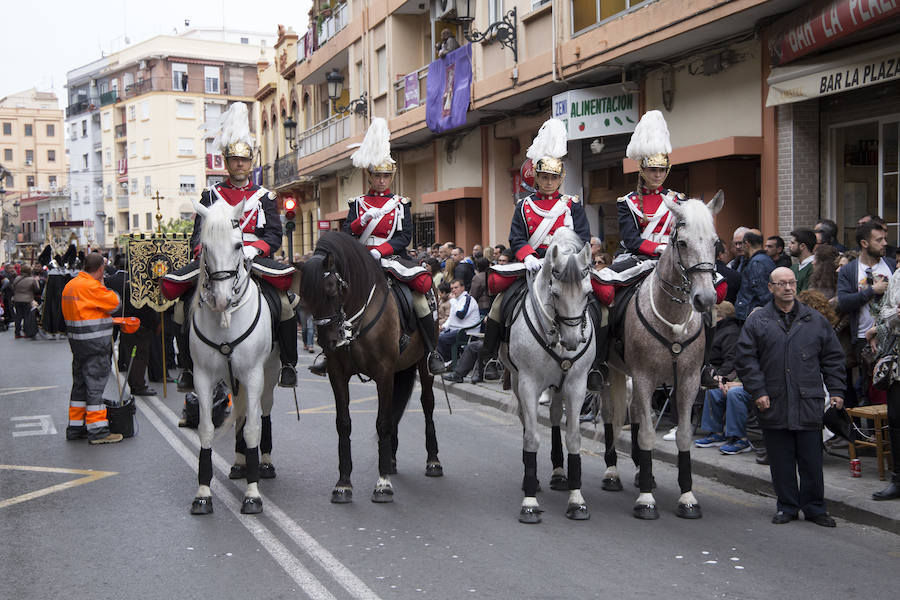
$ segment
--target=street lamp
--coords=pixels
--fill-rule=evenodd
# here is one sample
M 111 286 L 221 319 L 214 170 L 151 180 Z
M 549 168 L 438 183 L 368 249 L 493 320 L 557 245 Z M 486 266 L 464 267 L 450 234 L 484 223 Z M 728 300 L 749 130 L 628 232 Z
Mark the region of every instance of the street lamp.
M 293 120 L 291 116 L 287 116 L 283 121 L 283 128 L 286 142 L 287 142 L 292 150 L 297 149 L 296 138 L 296 133 L 297 123 Z
M 515 6 L 503 16 L 501 20 L 490 24 L 483 33 L 471 28 L 474 20 L 472 0 L 465 0 L 465 6 L 461 0 L 457 4 L 457 21 L 463 26 L 463 35 L 466 40 L 473 43 L 482 43 L 495 37 L 500 44 L 512 50 L 514 62 L 518 63 L 517 44 L 517 11 Z
M 334 111 L 338 114 L 352 112 L 363 117 L 367 115 L 367 95 L 364 91 L 360 97 L 351 101 L 345 106 L 341 107 L 336 104 L 337 100 L 342 96 L 344 77 L 337 68 L 333 68 L 330 72 L 326 73 L 327 91 L 329 99 L 332 101 Z

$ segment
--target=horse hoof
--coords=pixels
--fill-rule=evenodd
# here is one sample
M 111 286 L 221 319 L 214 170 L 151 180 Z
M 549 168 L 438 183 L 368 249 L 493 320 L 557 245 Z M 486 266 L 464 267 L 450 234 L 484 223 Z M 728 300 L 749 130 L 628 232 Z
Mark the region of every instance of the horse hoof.
M 518 519 L 520 523 L 529 524 L 536 524 L 541 523 L 542 519 L 541 514 L 543 511 L 536 507 L 522 507 Z
M 430 462 L 426 464 L 426 468 L 425 475 L 428 477 L 443 477 L 443 470 L 442 465 L 438 462 Z
M 276 474 L 274 465 L 270 463 L 261 463 L 259 466 L 259 475 L 261 479 L 272 479 L 276 478 Z
M 235 480 L 240 479 L 246 479 L 246 465 L 232 465 L 229 474 L 229 479 Z
M 563 491 L 569 491 L 567 476 L 559 474 L 555 474 L 551 476 L 550 485 L 550 490 Z
M 588 520 L 590 517 L 590 513 L 588 507 L 584 504 L 572 504 L 567 506 L 566 517 L 572 520 Z
M 640 487 L 639 478 L 639 473 L 636 473 L 634 479 L 634 486 L 638 488 Z M 651 481 L 651 489 L 656 489 L 657 487 L 656 481 L 654 476 Z
M 352 502 L 352 488 L 347 488 L 343 487 L 341 488 L 336 488 L 332 491 L 331 502 L 337 504 L 343 504 Z
M 263 512 L 263 507 L 261 498 L 257 497 L 244 497 L 241 508 L 241 514 L 259 514 Z
M 601 488 L 606 491 L 612 491 L 614 492 L 623 490 L 623 486 L 620 479 L 616 478 L 609 477 L 602 480 Z
M 394 501 L 393 494 L 393 490 L 390 488 L 380 488 L 374 490 L 372 496 L 371 501 L 375 503 L 390 503 Z
M 659 513 L 655 505 L 649 505 L 639 504 L 634 506 L 633 511 L 633 517 L 644 520 L 655 520 L 659 518 Z
M 702 518 L 702 512 L 699 504 L 678 504 L 676 512 L 676 516 L 686 519 L 697 519 Z
M 195 497 L 192 503 L 190 514 L 195 515 L 204 515 L 213 513 L 213 506 L 211 497 Z

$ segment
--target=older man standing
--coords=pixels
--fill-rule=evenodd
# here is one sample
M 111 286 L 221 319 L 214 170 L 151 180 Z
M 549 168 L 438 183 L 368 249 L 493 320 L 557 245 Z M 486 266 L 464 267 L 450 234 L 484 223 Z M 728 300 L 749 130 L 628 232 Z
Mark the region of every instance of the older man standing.
M 771 520 L 775 525 L 797 520 L 799 511 L 803 511 L 805 519 L 826 527 L 835 527 L 835 521 L 827 513 L 825 505 L 821 435 L 826 389 L 830 395 L 830 404 L 839 409 L 843 406 L 845 387 L 844 355 L 833 329 L 824 316 L 795 299 L 796 279 L 790 268 L 780 267 L 771 272 L 768 284 L 773 300 L 748 317 L 738 340 L 736 363 L 739 376 L 759 411 L 759 421 L 767 449 L 773 486 L 777 496 L 777 511 Z

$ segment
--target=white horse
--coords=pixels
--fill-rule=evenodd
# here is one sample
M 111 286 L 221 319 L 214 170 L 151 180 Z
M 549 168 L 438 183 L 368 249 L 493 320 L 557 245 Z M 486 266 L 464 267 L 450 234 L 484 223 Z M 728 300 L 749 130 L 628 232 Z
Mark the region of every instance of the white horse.
M 587 311 L 588 295 L 591 291 L 589 272 L 591 264 L 590 248 L 571 229 L 561 228 L 555 232 L 541 269 L 530 283 L 530 288 L 510 328 L 509 343 L 501 345 L 500 356 L 510 373 L 511 386 L 519 402 L 519 415 L 523 425 L 524 496 L 519 517 L 521 523 L 540 523 L 541 511 L 535 496 L 538 485 L 536 473 L 536 456 L 539 445 L 537 415 L 539 398 L 544 390 L 551 390 L 551 420 L 558 426 L 565 401 L 566 415 L 565 443 L 568 453 L 568 474 L 559 466 L 554 468 L 552 479 L 558 483 L 567 480 L 569 495 L 566 517 L 576 520 L 586 520 L 591 516 L 581 493 L 581 438 L 579 426 L 580 408 L 586 393 L 587 375 L 594 359 L 593 325 Z
M 692 490 L 690 451 L 692 440 L 690 419 L 692 406 L 699 387 L 705 344 L 701 315 L 712 307 L 716 298 L 713 280 L 715 276 L 714 249 L 717 236 L 713 220 L 724 204 L 724 195 L 720 190 L 708 204 L 692 199 L 679 203 L 666 196 L 664 202 L 677 220 L 670 244 L 661 256 L 653 272 L 642 282 L 625 312 L 624 336 L 624 356 L 610 352 L 612 406 L 604 409 L 605 433 L 607 440 L 607 467 L 602 486 L 608 490 L 622 490 L 615 461 L 615 441 L 624 421 L 624 417 L 630 401 L 633 444 L 639 470 L 637 483 L 640 492 L 633 509 L 634 517 L 642 519 L 657 519 L 659 515 L 651 489 L 655 486 L 652 470 L 651 452 L 656 438 L 651 413 L 652 394 L 659 385 L 665 384 L 675 390 L 678 419 L 676 435 L 678 454 L 678 481 L 681 491 L 675 515 L 688 519 L 702 518 L 701 508 Z M 628 375 L 632 380 L 633 390 L 628 390 Z
M 262 502 L 258 489 L 260 473 L 258 452 L 261 438 L 261 417 L 270 414 L 279 367 L 277 349 L 273 344 L 271 312 L 261 293 L 259 283 L 250 277 L 250 261 L 244 258 L 240 221 L 243 211 L 242 203 L 233 207 L 221 200 L 207 207 L 194 200 L 195 211 L 202 216 L 200 266 L 197 287 L 189 316 L 189 344 L 194 363 L 194 385 L 199 401 L 199 487 L 191 508 L 191 514 L 201 515 L 213 512 L 210 485 L 212 476 L 211 445 L 214 435 L 212 419 L 212 396 L 215 383 L 223 379 L 233 388 L 238 381 L 239 392 L 234 395 L 234 408 L 227 424 L 244 420 L 243 435 L 247 448 L 243 456 L 236 456 L 236 465 L 245 464 L 247 484 L 241 510 L 245 515 L 262 513 Z M 269 455 L 263 454 L 263 465 L 271 465 Z

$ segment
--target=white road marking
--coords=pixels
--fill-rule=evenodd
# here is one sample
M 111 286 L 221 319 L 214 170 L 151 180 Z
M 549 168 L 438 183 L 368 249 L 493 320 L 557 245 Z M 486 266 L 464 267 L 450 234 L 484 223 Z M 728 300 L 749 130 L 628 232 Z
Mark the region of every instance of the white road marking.
M 23 416 L 11 417 L 10 420 L 14 422 L 14 427 L 19 430 L 12 432 L 12 436 L 16 437 L 40 435 L 55 435 L 57 431 L 50 415 L 35 415 L 31 416 Z M 23 431 L 20 429 L 28 429 Z
M 11 470 L 50 473 L 78 474 L 84 477 L 54 485 L 0 501 L 0 508 L 3 508 L 53 493 L 65 490 L 117 474 L 116 472 L 46 467 L 39 466 L 0 465 L 0 470 Z
M 31 387 L 22 387 L 4 388 L 0 389 L 0 396 L 4 396 L 37 391 L 55 388 L 59 386 L 33 386 Z
M 335 598 L 263 524 L 258 517 L 240 514 L 240 499 L 214 477 L 211 485 L 213 492 L 279 563 L 286 572 L 313 598 Z M 293 520 L 270 499 L 261 494 L 265 512 L 271 520 L 305 552 L 333 577 L 337 583 L 355 598 L 370 600 L 381 600 L 377 594 Z M 168 422 L 168 427 L 150 406 L 148 399 L 136 398 L 137 406 L 160 433 L 193 470 L 197 472 L 197 453 L 199 449 L 199 442 L 195 435 L 189 437 L 193 452 L 173 431 L 177 426 L 178 416 L 157 398 L 150 399 L 156 408 Z M 231 465 L 213 450 L 213 464 L 220 474 L 227 475 Z

